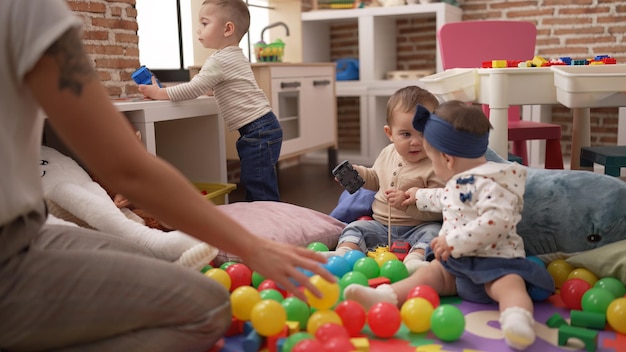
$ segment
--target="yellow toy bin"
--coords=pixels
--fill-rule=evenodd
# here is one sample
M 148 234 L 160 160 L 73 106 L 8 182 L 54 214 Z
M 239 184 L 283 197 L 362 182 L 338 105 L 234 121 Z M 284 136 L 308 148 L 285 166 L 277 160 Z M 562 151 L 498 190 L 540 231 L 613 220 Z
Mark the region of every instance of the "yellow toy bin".
M 226 195 L 228 194 L 237 187 L 236 184 L 228 183 L 224 184 L 218 183 L 194 183 L 197 189 L 201 191 L 206 198 L 211 201 L 216 205 L 222 205 L 226 204 Z

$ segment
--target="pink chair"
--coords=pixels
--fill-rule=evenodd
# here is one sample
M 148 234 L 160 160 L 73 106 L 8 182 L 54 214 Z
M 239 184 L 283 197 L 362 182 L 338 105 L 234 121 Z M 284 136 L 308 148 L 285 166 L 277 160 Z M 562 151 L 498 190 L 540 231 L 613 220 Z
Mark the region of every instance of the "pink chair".
M 437 34 L 443 69 L 458 68 L 481 68 L 484 61 L 499 60 L 529 60 L 534 57 L 537 31 L 535 25 L 529 22 L 498 20 L 485 20 L 481 21 L 467 21 L 444 24 L 439 30 Z M 545 168 L 554 169 L 563 169 L 563 160 L 560 143 L 561 135 L 561 125 L 554 124 L 521 120 L 521 106 L 511 106 L 509 110 L 508 125 L 508 140 L 513 142 L 512 153 L 522 158 L 523 164 L 528 166 L 528 159 L 526 141 L 531 140 L 546 140 Z M 483 111 L 489 117 L 489 109 L 488 105 L 483 105 Z

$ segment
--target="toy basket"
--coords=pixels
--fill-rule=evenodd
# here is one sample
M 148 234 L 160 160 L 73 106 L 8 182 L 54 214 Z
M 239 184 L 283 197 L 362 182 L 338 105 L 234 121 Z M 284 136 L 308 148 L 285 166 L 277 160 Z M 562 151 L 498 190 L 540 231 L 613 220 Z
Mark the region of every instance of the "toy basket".
M 317 0 L 317 8 L 320 9 L 350 9 L 355 7 L 355 1 L 353 0 Z
M 285 44 L 282 40 L 278 39 L 272 43 L 268 44 L 262 41 L 256 43 L 254 47 L 257 62 L 282 62 L 284 51 Z
M 193 183 L 199 191 L 200 190 L 205 197 L 216 205 L 221 205 L 226 204 L 226 195 L 236 188 L 236 184 L 226 183 L 227 184 L 213 183 Z

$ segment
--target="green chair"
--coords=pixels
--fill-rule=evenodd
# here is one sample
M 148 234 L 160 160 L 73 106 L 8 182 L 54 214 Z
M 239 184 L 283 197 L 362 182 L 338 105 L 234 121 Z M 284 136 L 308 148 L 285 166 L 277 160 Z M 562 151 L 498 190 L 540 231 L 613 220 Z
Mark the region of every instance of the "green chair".
M 620 176 L 620 168 L 626 167 L 626 146 L 597 146 L 593 147 L 582 147 L 580 155 L 580 167 L 593 167 L 594 163 L 599 164 L 604 166 L 606 175 L 618 177 Z

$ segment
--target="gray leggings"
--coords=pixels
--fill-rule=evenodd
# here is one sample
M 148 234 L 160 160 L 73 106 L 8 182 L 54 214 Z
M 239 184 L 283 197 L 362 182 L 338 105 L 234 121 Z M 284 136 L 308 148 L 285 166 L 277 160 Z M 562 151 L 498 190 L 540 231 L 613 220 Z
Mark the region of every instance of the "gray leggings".
M 230 325 L 231 313 L 228 292 L 218 283 L 205 277 L 199 272 L 157 259 L 146 249 L 118 237 L 82 228 L 44 225 L 45 209 L 43 204 L 40 209 L 29 213 L 0 228 L 0 350 L 111 351 L 206 351 L 223 335 Z

